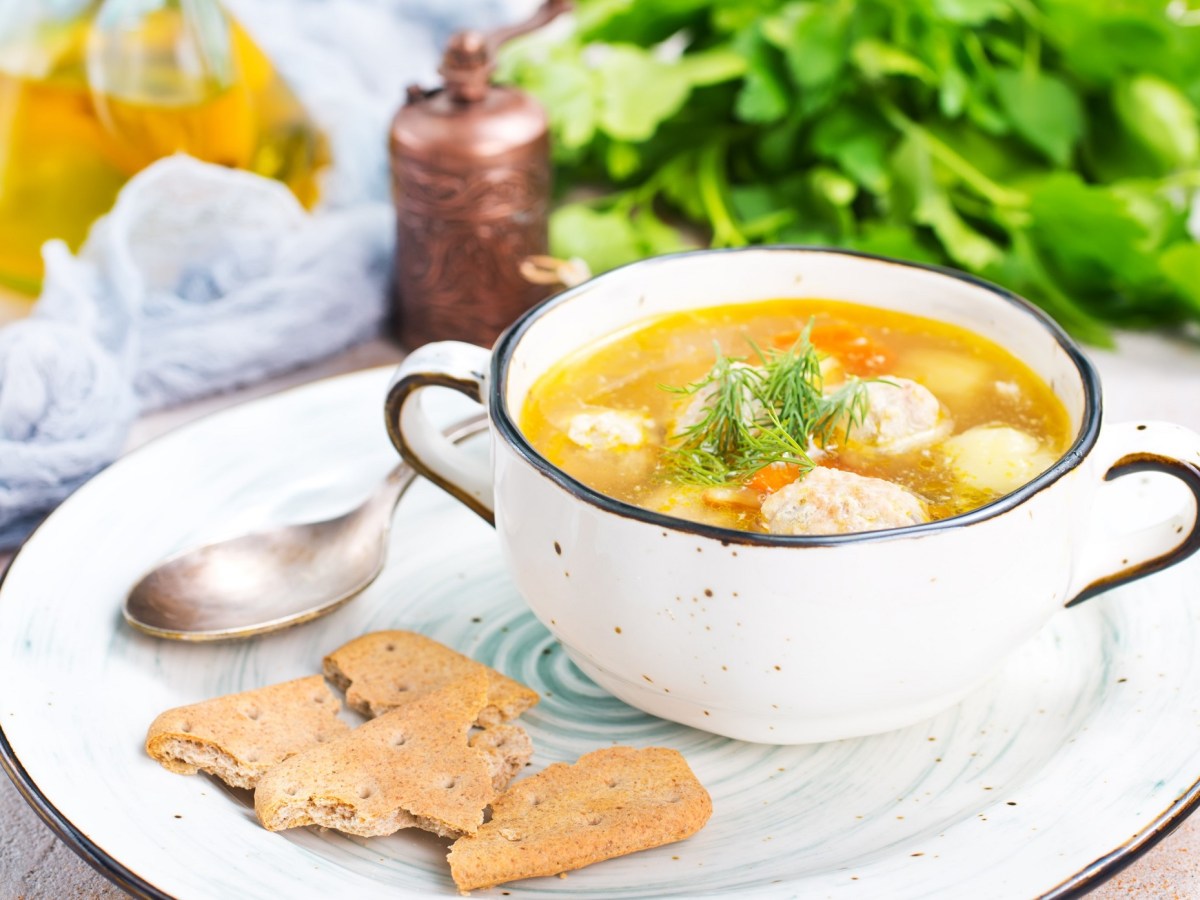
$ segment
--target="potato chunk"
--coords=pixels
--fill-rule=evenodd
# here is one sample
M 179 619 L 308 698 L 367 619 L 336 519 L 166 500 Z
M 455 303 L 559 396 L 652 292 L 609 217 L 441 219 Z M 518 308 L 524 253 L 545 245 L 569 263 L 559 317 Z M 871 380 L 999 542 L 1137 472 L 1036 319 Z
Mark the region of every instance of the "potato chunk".
M 910 352 L 905 356 L 905 369 L 920 383 L 928 388 L 940 398 L 949 402 L 966 401 L 985 389 L 992 370 L 987 361 L 967 354 L 963 352 L 924 347 Z
M 1005 425 L 986 425 L 972 428 L 945 441 L 942 446 L 947 462 L 960 482 L 975 489 L 1005 494 L 1013 491 L 1053 465 L 1057 456 L 1029 434 Z
M 891 482 L 826 467 L 817 467 L 801 479 L 778 490 L 763 502 L 761 510 L 771 534 L 802 535 L 836 534 L 869 531 L 920 524 L 929 521 L 928 513 L 920 499 L 904 488 Z

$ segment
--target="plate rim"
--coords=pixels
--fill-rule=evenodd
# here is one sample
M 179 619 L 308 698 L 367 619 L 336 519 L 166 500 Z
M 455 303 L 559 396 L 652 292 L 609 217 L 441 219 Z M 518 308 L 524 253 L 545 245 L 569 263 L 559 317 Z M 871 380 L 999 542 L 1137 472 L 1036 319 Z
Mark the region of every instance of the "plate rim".
M 54 834 L 94 870 L 118 887 L 136 897 L 158 900 L 178 900 L 177 896 L 165 892 L 148 881 L 85 834 L 47 797 L 23 765 L 0 721 L 0 767 L 23 799 Z M 1200 806 L 1200 780 L 1199 776 L 1166 808 L 1129 838 L 1037 896 L 1032 900 L 1067 900 L 1083 896 L 1139 859 L 1173 831 Z M 370 367 L 317 379 L 207 412 L 152 438 L 120 457 L 85 483 L 104 476 L 116 463 L 123 463 L 180 431 L 208 419 L 251 404 L 268 403 L 285 395 L 303 391 L 334 381 L 379 376 L 386 370 L 394 369 L 394 364 Z M 75 501 L 76 493 L 69 496 L 23 539 L 0 575 L 0 601 L 7 577 L 23 551 L 45 525 Z

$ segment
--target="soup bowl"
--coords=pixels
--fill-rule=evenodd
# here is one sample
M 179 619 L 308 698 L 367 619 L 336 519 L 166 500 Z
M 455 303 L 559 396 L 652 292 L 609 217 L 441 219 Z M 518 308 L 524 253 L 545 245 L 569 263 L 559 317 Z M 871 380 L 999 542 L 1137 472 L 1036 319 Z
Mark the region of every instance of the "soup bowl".
M 890 730 L 925 719 L 961 700 L 1061 609 L 1177 562 L 1200 548 L 1200 435 L 1165 422 L 1102 423 L 1100 385 L 1092 365 L 1054 322 L 1015 294 L 961 273 L 843 251 L 795 246 L 690 252 L 644 260 L 596 277 L 528 311 L 489 350 L 457 342 L 430 343 L 411 354 L 395 372 L 385 403 L 389 436 L 408 463 L 495 525 L 505 563 L 521 595 L 582 671 L 617 697 L 649 713 L 729 737 L 764 743 L 819 742 Z M 739 531 L 682 520 L 610 499 L 556 468 L 534 449 L 518 426 L 521 409 L 537 378 L 564 357 L 655 314 L 781 297 L 822 298 L 905 312 L 960 325 L 997 343 L 1033 368 L 1063 402 L 1072 423 L 1072 444 L 1052 467 L 1009 495 L 962 515 L 904 528 L 824 536 L 783 536 Z M 1179 510 L 1132 532 L 1113 534 L 1122 523 L 1093 515 L 1113 479 L 1149 469 L 1181 479 Z M 422 395 L 433 386 L 452 387 L 484 404 L 490 418 L 491 464 L 468 455 L 441 436 L 422 408 Z

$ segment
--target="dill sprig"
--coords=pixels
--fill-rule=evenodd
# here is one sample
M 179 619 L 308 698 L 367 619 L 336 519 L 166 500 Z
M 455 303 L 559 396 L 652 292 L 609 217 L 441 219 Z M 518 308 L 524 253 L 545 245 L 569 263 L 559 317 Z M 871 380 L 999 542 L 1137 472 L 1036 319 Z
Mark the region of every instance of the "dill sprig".
M 705 399 L 697 420 L 670 437 L 663 457 L 673 478 L 679 482 L 712 485 L 743 481 L 767 465 L 778 462 L 797 466 L 805 473 L 815 465 L 807 452 L 810 446 L 825 447 L 835 443 L 840 428 L 846 434 L 866 416 L 868 399 L 863 383 L 856 378 L 826 395 L 820 366 L 821 356 L 810 340 L 811 320 L 790 348 L 765 350 L 747 338 L 753 354 L 748 358 L 727 357 L 717 347 L 714 365 L 702 379 L 682 387 L 662 385 L 663 390 Z

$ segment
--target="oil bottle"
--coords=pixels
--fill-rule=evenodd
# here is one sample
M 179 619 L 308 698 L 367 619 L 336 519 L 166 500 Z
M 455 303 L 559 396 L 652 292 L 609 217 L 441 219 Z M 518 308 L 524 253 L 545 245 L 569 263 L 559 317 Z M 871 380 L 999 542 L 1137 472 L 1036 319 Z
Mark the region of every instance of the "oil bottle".
M 328 160 L 327 142 L 259 48 L 216 0 L 0 0 L 0 283 L 23 292 L 36 293 L 42 276 L 41 243 L 59 237 L 76 250 L 94 219 L 110 208 L 121 186 L 138 171 L 162 157 L 180 151 L 204 160 L 256 172 L 285 182 L 307 206 L 316 202 L 318 172 Z

